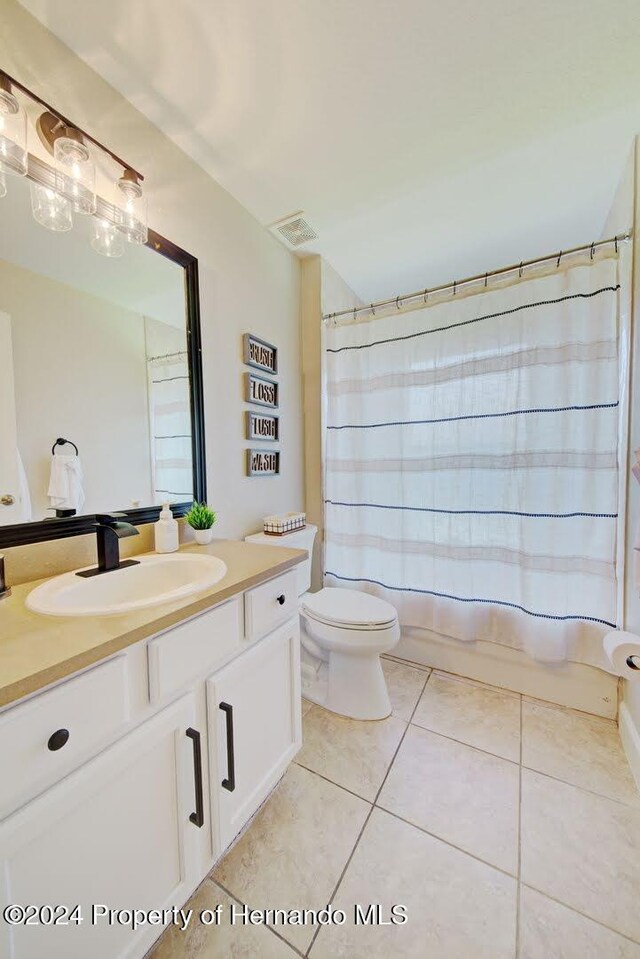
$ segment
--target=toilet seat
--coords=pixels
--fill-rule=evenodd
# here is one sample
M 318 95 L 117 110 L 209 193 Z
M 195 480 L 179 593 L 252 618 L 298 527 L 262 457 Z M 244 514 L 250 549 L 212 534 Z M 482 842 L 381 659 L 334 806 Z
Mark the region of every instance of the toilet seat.
M 326 587 L 315 593 L 306 593 L 301 597 L 300 606 L 301 614 L 319 624 L 344 630 L 362 630 L 371 631 L 386 630 L 397 624 L 397 611 L 390 603 L 366 593 L 348 589 Z

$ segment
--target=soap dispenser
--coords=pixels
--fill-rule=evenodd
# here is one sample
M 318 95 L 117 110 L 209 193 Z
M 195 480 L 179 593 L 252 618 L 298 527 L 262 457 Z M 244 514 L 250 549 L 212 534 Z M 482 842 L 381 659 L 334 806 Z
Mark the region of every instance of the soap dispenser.
M 178 524 L 173 515 L 168 502 L 163 504 L 158 520 L 155 525 L 155 549 L 157 553 L 166 553 L 178 550 L 179 544 L 179 533 Z

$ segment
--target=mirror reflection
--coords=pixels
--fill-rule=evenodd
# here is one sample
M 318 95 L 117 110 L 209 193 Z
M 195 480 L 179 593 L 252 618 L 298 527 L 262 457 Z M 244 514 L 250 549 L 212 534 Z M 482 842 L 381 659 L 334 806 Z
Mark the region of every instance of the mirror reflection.
M 190 501 L 193 497 L 192 434 L 184 278 L 184 268 L 147 247 L 126 243 L 119 256 L 100 255 L 93 246 L 96 219 L 76 214 L 72 231 L 54 232 L 37 223 L 31 215 L 30 181 L 12 176 L 6 195 L 0 201 L 0 526 L 49 518 L 145 507 L 162 503 Z

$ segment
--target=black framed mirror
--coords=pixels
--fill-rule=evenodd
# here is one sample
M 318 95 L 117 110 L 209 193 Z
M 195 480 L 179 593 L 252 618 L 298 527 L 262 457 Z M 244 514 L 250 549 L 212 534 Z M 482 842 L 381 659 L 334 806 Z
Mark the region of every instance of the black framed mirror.
M 8 177 L 7 193 L 0 202 L 0 548 L 93 533 L 97 513 L 121 512 L 135 525 L 156 521 L 162 502 L 169 501 L 175 516 L 185 515 L 193 500 L 206 501 L 206 482 L 198 266 L 197 258 L 151 230 L 146 245 L 125 244 L 124 254 L 117 258 L 99 255 L 91 244 L 96 218 L 75 216 L 72 230 L 63 233 L 46 229 L 32 217 L 34 178 L 30 169 L 39 162 L 31 157 L 29 177 Z M 80 495 L 72 484 L 81 483 Z

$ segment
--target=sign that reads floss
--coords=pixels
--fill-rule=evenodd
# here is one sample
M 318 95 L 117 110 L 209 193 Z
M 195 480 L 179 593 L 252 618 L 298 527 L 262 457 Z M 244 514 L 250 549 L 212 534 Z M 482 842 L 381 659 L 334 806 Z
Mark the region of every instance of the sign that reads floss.
M 280 470 L 280 455 L 279 451 L 267 451 L 252 449 L 247 449 L 247 476 L 262 476 L 279 474 Z
M 245 373 L 245 401 L 263 406 L 275 408 L 278 406 L 278 384 L 272 381 L 252 374 Z
M 245 364 L 274 375 L 277 373 L 277 347 L 264 341 L 251 334 L 248 333 L 243 336 L 243 356 Z

